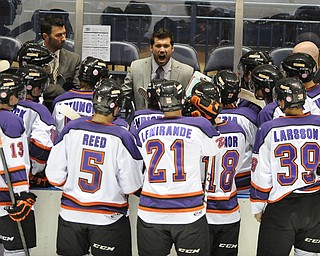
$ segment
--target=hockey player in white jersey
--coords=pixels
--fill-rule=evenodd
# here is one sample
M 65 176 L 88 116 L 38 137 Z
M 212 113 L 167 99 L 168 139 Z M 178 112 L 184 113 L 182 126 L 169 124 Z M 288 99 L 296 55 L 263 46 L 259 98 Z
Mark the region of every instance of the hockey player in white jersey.
M 315 60 L 314 60 L 312 56 L 306 53 L 293 53 L 283 60 L 282 66 L 286 73 L 288 77 L 298 77 L 303 83 L 306 89 L 307 95 L 306 101 L 303 107 L 305 112 L 309 111 L 313 114 L 320 115 L 320 82 L 314 82 L 313 79 L 317 70 L 317 64 Z
M 320 244 L 315 241 L 320 241 L 320 178 L 316 171 L 320 161 L 320 116 L 302 112 L 306 97 L 306 89 L 298 78 L 282 78 L 277 83 L 275 89 L 275 96 L 278 103 L 285 116 L 274 119 L 261 125 L 257 133 L 253 153 L 250 197 L 251 205 L 251 210 L 257 220 L 261 222 L 259 231 L 257 251 L 257 255 L 289 255 L 293 245 L 295 249 L 295 255 L 317 255 L 320 251 Z
M 25 240 L 28 248 L 36 247 L 36 236 L 35 221 L 32 206 L 36 200 L 36 195 L 29 191 L 28 175 L 30 166 L 28 150 L 28 144 L 22 120 L 12 113 L 11 111 L 18 102 L 19 98 L 25 97 L 25 87 L 20 78 L 11 74 L 1 73 L 0 76 L 0 137 L 5 159 L 0 158 L 0 237 L 5 249 L 5 255 L 15 255 L 20 256 L 25 255 L 25 252 L 18 229 L 17 221 L 21 223 Z M 10 198 L 9 189 L 6 181 L 4 164 L 4 160 L 8 168 L 10 178 L 13 189 L 16 205 L 12 206 Z
M 100 59 L 92 57 L 87 57 L 81 64 L 79 74 L 80 88 L 78 89 L 74 88 L 62 94 L 55 98 L 53 102 L 53 111 L 52 115 L 54 119 L 57 128 L 57 132 L 60 133 L 68 121 L 70 121 L 64 114 L 59 112 L 59 107 L 61 104 L 65 104 L 82 116 L 92 116 L 94 112 L 93 107 L 92 100 L 93 90 L 97 82 L 102 78 L 107 77 L 108 73 L 107 63 Z
M 93 117 L 83 117 L 69 122 L 59 135 L 49 157 L 46 172 L 49 182 L 53 185 L 63 190 L 58 224 L 57 243 L 57 255 L 83 255 L 88 254 L 90 249 L 92 255 L 122 255 L 127 256 L 131 255 L 131 234 L 128 213 L 128 195 L 138 190 L 142 184 L 142 173 L 143 163 L 141 155 L 136 146 L 133 135 L 129 131 L 111 123 L 118 114 L 123 96 L 121 88 L 116 86 L 107 79 L 103 79 L 97 85 L 93 95 L 93 107 L 95 112 Z
M 257 130 L 257 113 L 249 107 L 239 107 L 237 104 L 238 97 L 240 90 L 240 83 L 237 75 L 233 72 L 229 70 L 220 70 L 213 78 L 213 83 L 221 88 L 221 101 L 223 105 L 223 108 L 219 114 L 219 118 L 225 121 L 233 121 L 242 127 L 246 134 L 245 156 L 243 165 L 240 171 L 237 175 L 236 179 L 236 183 L 239 193 L 249 193 L 250 183 L 250 176 L 251 164 L 252 150 L 254 142 L 255 135 Z
M 203 157 L 202 161 L 202 170 L 203 178 L 207 195 L 207 204 L 206 215 L 209 226 L 210 238 L 210 255 L 221 256 L 234 256 L 238 255 L 238 241 L 240 229 L 240 215 L 239 206 L 237 198 L 237 190 L 235 182 L 235 177 L 242 165 L 245 152 L 245 132 L 237 123 L 228 121 L 223 121 L 217 117 L 222 107 L 220 96 L 220 88 L 209 82 L 200 82 L 194 86 L 192 90 L 191 103 L 194 108 L 191 112 L 194 116 L 197 110 L 200 115 L 207 118 L 220 133 L 224 137 L 225 147 L 221 149 L 219 153 L 213 157 L 210 163 L 208 157 Z M 207 165 L 212 162 L 211 166 Z
M 43 89 L 48 83 L 48 77 L 41 67 L 33 65 L 26 65 L 19 68 L 17 74 L 25 84 L 27 93 L 26 100 L 20 100 L 13 113 L 23 119 L 27 137 L 29 142 L 29 152 L 31 161 L 30 180 L 30 185 L 33 187 L 46 187 L 50 185 L 47 181 L 44 171 L 45 166 L 56 135 L 56 130 L 53 119 L 49 111 L 44 105 L 37 103 L 37 99 L 40 95 Z
M 259 126 L 263 123 L 277 117 L 285 115 L 283 113 L 277 104 L 273 99 L 272 92 L 278 79 L 282 79 L 283 75 L 278 67 L 274 65 L 266 64 L 257 66 L 252 72 L 251 77 L 251 82 L 254 88 L 255 96 L 257 99 L 265 101 L 266 105 L 258 114 L 257 125 Z
M 159 256 L 168 255 L 173 243 L 179 255 L 209 255 L 209 233 L 205 213 L 200 167 L 200 157 L 204 155 L 211 156 L 216 155 L 224 144 L 223 139 L 213 127 L 209 121 L 202 117 L 182 117 L 182 110 L 184 91 L 183 86 L 176 81 L 168 80 L 157 86 L 156 91 L 160 108 L 164 113 L 164 117 L 145 122 L 140 125 L 136 135 L 137 143 L 145 163 L 146 171 L 138 208 L 137 235 L 139 256 Z

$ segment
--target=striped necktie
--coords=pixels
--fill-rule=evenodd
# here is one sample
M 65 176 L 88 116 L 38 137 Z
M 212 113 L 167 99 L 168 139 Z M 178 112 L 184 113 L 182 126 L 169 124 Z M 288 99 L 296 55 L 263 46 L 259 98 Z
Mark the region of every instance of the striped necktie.
M 59 62 L 58 57 L 55 53 L 54 55 L 55 61 L 53 73 L 53 81 L 55 85 L 57 82 L 58 72 L 59 66 Z

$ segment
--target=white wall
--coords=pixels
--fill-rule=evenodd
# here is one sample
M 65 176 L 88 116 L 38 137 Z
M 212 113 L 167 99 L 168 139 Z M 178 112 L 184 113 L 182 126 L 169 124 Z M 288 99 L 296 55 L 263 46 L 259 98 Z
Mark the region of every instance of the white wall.
M 35 209 L 37 229 L 37 247 L 31 251 L 31 256 L 51 256 L 55 255 L 55 245 L 57 225 L 57 221 L 60 203 L 61 191 L 55 190 L 32 190 L 38 197 L 35 205 Z M 241 198 L 240 200 L 241 217 L 242 215 L 239 248 L 239 256 L 254 256 L 255 254 L 257 240 L 258 224 L 250 212 L 250 206 L 248 198 Z M 130 207 L 133 244 L 133 255 L 137 256 L 136 235 L 136 215 L 138 203 L 138 198 L 134 196 L 130 196 Z M 171 256 L 176 255 L 172 249 Z

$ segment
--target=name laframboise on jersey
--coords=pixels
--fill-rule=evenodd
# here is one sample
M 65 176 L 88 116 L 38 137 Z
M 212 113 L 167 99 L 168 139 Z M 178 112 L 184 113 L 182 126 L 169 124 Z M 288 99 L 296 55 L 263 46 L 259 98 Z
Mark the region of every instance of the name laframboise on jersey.
M 156 136 L 170 136 L 185 137 L 190 139 L 191 137 L 192 129 L 174 125 L 175 126 L 169 126 L 160 126 L 152 127 L 148 129 L 142 130 L 144 131 L 140 133 L 140 137 L 141 141 L 145 142 L 146 139 Z
M 100 137 L 100 136 L 84 134 L 83 139 L 83 140 L 82 144 L 85 145 L 95 147 L 104 148 L 106 145 L 107 139 L 104 137 Z
M 302 139 L 311 139 L 318 140 L 319 129 L 305 128 L 301 128 L 299 129 L 290 129 L 278 130 L 274 131 L 274 142 L 278 142 L 291 140 Z

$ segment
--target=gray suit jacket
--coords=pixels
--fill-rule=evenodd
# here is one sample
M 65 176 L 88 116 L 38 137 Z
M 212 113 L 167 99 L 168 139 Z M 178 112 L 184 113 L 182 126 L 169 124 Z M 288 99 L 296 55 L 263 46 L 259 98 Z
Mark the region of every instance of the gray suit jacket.
M 137 110 L 147 108 L 147 103 L 143 97 L 138 93 L 138 89 L 140 86 L 146 89 L 151 80 L 151 74 L 152 58 L 148 56 L 147 58 L 136 60 L 132 62 L 129 70 L 122 86 L 123 89 L 126 96 L 133 96 L 135 104 Z M 185 88 L 187 86 L 195 70 L 191 66 L 182 63 L 172 58 L 171 77 L 170 79 L 180 82 Z
M 78 78 L 81 62 L 79 54 L 74 53 L 63 48 L 60 50 L 59 61 L 58 75 L 61 75 L 66 81 L 73 82 L 74 85 L 79 85 L 79 81 Z

